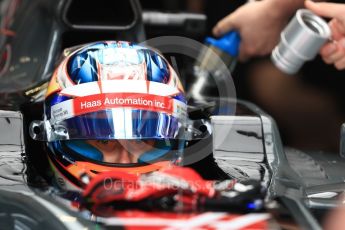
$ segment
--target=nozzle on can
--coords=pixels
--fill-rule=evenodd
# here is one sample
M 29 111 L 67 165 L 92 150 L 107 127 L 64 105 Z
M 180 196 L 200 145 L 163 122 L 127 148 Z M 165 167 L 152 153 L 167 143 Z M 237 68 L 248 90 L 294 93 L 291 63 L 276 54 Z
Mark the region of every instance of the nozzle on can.
M 235 67 L 238 54 L 239 53 L 240 37 L 239 33 L 235 31 L 230 31 L 230 32 L 217 39 L 210 37 L 206 37 L 205 42 L 206 46 L 201 50 L 196 62 L 194 66 L 194 75 L 197 76 L 197 80 L 193 84 L 187 96 L 196 99 L 194 100 L 202 101 L 206 97 L 213 96 L 217 89 L 217 84 L 222 85 L 224 81 L 228 81 L 226 72 L 232 72 Z

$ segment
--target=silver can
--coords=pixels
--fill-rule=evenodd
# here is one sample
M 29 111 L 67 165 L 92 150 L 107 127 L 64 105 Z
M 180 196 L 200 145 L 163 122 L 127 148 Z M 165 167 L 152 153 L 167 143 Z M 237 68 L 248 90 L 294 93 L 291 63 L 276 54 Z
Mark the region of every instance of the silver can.
M 320 49 L 327 41 L 331 39 L 331 31 L 326 21 L 309 10 L 305 9 L 301 9 L 296 12 L 294 17 L 282 32 L 280 42 L 272 51 L 271 58 L 276 67 L 285 73 L 290 74 L 295 74 L 302 66 L 305 62 L 314 59 Z

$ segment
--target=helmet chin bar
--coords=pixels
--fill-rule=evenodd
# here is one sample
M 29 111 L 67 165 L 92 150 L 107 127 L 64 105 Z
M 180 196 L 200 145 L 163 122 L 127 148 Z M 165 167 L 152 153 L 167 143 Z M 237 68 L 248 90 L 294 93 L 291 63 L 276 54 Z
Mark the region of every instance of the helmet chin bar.
M 70 136 L 67 128 L 62 125 L 57 124 L 53 125 L 48 121 L 44 121 L 34 120 L 30 125 L 29 129 L 29 133 L 32 139 L 40 141 L 70 140 Z M 209 120 L 205 119 L 200 119 L 196 120 L 188 120 L 184 125 L 183 130 L 184 134 L 181 135 L 178 139 L 183 139 L 187 141 L 197 140 L 204 139 L 208 137 L 212 134 L 211 124 Z
M 189 120 L 186 122 L 185 133 L 185 139 L 188 141 L 205 139 L 209 137 L 212 133 L 211 124 L 209 120 L 205 119 L 200 119 L 196 120 Z
M 29 133 L 32 139 L 40 141 L 64 140 L 69 140 L 69 135 L 67 130 L 64 126 L 60 125 L 51 125 L 49 121 L 44 121 L 34 120 L 30 125 L 29 129 Z

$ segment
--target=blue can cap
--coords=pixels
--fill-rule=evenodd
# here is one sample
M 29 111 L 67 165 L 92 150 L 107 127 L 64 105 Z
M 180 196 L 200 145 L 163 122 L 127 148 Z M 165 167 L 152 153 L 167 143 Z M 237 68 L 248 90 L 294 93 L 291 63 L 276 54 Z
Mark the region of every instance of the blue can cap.
M 239 33 L 236 31 L 230 31 L 230 32 L 224 35 L 218 39 L 212 38 L 213 37 L 208 37 L 205 39 L 205 43 L 216 47 L 222 51 L 227 53 L 228 54 L 233 57 L 237 57 L 239 53 L 240 39 L 241 41 Z

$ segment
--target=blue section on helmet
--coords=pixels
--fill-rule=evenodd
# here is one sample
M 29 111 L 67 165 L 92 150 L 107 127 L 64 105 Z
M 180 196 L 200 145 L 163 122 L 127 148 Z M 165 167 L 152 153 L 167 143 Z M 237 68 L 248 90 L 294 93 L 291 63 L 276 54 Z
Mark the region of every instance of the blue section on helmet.
M 90 82 L 99 80 L 98 79 L 98 75 L 97 64 L 92 51 L 85 51 L 87 52 L 82 52 L 77 54 L 77 55 L 71 57 L 71 59 L 68 63 L 68 73 L 71 79 L 74 83 L 79 84 Z
M 71 98 L 66 96 L 57 94 L 54 94 L 50 96 L 49 99 L 47 99 L 45 107 L 45 113 L 47 117 L 47 119 L 50 119 L 51 117 L 51 106 L 55 105 L 67 100 L 71 99 Z
M 77 153 L 87 158 L 99 161 L 103 161 L 103 154 L 96 148 L 84 141 L 80 140 L 68 140 L 70 141 L 65 141 L 65 145 L 72 150 Z
M 126 42 L 118 43 L 97 43 L 88 47 L 87 49 L 83 49 L 72 56 L 68 62 L 67 67 L 67 71 L 72 81 L 76 84 L 80 84 L 99 80 L 98 71 L 98 64 L 104 65 L 108 65 L 110 64 L 127 66 L 139 64 L 145 62 L 147 69 L 147 80 L 162 83 L 168 83 L 170 79 L 170 72 L 169 67 L 164 58 L 155 52 L 137 45 L 133 46 Z M 135 50 L 136 55 L 116 55 L 116 51 L 120 48 L 118 47 Z M 106 56 L 106 52 L 110 51 L 114 51 L 114 55 L 110 56 Z
M 184 93 L 181 92 L 173 96 L 171 97 L 175 99 L 176 99 L 186 104 L 187 104 L 187 103 Z
M 170 72 L 168 66 L 166 62 L 162 57 L 150 50 L 143 50 L 144 53 L 145 51 L 145 56 L 147 68 L 147 79 L 150 81 L 158 82 L 163 83 L 168 83 L 170 79 Z

